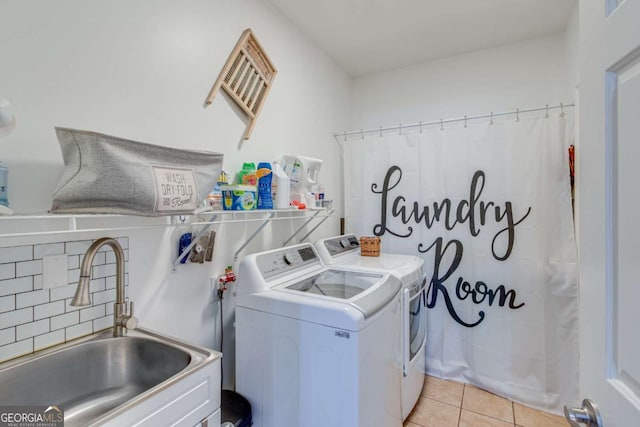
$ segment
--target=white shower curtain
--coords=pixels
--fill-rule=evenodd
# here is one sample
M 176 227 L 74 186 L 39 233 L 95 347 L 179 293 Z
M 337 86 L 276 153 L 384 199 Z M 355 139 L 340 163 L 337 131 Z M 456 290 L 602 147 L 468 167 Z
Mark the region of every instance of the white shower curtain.
M 534 117 L 488 122 L 432 127 L 400 135 L 396 133 L 352 138 L 344 143 L 346 230 L 362 236 L 381 236 L 383 251 L 423 256 L 430 286 L 426 295 L 428 331 L 425 371 L 431 375 L 470 383 L 525 404 L 558 413 L 561 407 L 578 399 L 578 304 L 577 269 L 567 152 L 572 128 L 569 117 Z

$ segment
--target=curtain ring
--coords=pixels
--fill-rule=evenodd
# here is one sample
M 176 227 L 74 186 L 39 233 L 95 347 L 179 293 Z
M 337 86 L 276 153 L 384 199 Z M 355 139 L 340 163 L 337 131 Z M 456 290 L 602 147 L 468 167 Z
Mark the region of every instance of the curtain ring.
M 443 131 L 444 129 L 443 124 L 443 120 L 441 117 L 440 122 L 440 130 Z
M 516 111 L 516 122 L 519 122 L 520 121 L 519 114 L 519 108 L 517 108 Z
M 545 109 L 545 118 L 549 118 L 550 117 L 549 114 L 549 106 L 550 105 L 546 104 Z
M 424 122 L 420 121 L 419 124 L 420 129 L 420 133 L 423 133 L 422 123 Z
M 379 137 L 383 138 L 382 137 L 382 126 L 379 126 Z
M 494 124 L 493 116 L 493 112 L 491 112 L 490 115 L 490 120 L 489 124 L 492 125 Z
M 564 106 L 562 102 L 560 104 L 561 112 L 560 117 L 564 118 L 566 115 L 564 110 Z
M 364 133 L 362 127 L 360 131 L 361 135 L 361 139 L 364 139 Z
M 467 115 L 464 115 L 464 128 L 467 128 Z
M 399 126 L 399 130 L 398 135 L 402 135 L 402 125 L 400 122 Z

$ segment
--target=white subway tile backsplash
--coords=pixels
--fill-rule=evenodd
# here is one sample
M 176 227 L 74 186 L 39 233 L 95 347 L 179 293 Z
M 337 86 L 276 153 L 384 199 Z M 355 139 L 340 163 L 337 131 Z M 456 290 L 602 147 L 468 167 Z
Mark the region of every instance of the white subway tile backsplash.
M 33 277 L 23 277 L 21 278 L 5 280 L 0 281 L 0 296 L 10 295 L 14 295 L 23 292 L 27 292 L 33 290 Z
M 63 286 L 50 289 L 50 300 L 53 301 L 62 300 L 73 297 L 77 288 L 77 284 L 73 283 L 66 286 Z
M 115 276 L 105 277 L 106 289 L 115 289 L 117 283 L 116 278 Z
M 67 257 L 68 263 L 68 268 L 69 270 L 74 269 L 78 269 L 80 266 L 80 255 L 72 255 Z
M 116 273 L 116 264 L 106 264 L 104 265 L 99 265 L 92 267 L 92 279 L 102 278 L 115 275 Z
M 6 264 L 0 264 L 0 280 L 9 279 L 16 277 L 15 274 L 15 263 L 8 263 Z
M 107 264 L 111 264 L 116 262 L 115 253 L 112 251 L 106 253 L 106 262 Z M 128 261 L 129 254 L 129 250 L 128 249 L 124 249 L 123 251 L 124 253 L 125 261 Z
M 15 247 L 10 247 L 0 248 L 0 263 L 9 263 L 21 261 L 32 260 L 33 258 L 33 250 L 32 246 L 19 246 Z
M 105 263 L 106 257 L 106 253 L 104 252 L 98 252 L 94 258 L 93 262 L 92 263 L 93 266 L 106 264 Z M 113 253 L 113 251 L 108 252 L 111 253 Z
M 82 323 L 69 327 L 65 329 L 66 340 L 68 341 L 73 339 L 93 333 L 93 329 L 92 322 L 88 321 L 89 322 Z
M 68 270 L 68 283 L 77 283 L 79 279 L 80 275 L 80 270 L 79 268 L 77 269 L 72 269 Z
M 42 274 L 42 260 L 35 260 L 31 261 L 16 262 L 16 277 L 31 276 L 39 274 Z
M 103 304 L 110 301 L 115 301 L 116 297 L 116 292 L 115 288 L 99 292 L 96 292 L 92 294 L 92 301 L 94 305 L 101 304 Z
M 106 279 L 104 278 L 98 278 L 100 279 L 95 279 L 90 281 L 90 292 L 94 293 L 104 291 L 106 288 Z
M 92 243 L 92 240 L 85 240 L 81 241 L 73 241 L 65 243 L 65 253 L 68 255 L 84 255 Z
M 91 320 L 97 319 L 97 318 L 105 316 L 105 304 L 94 306 L 89 308 L 85 308 L 80 310 L 80 323 L 85 322 Z
M 75 324 L 79 323 L 79 311 L 74 311 L 74 312 L 62 314 L 63 315 L 54 316 L 50 318 L 50 328 L 53 332 L 58 329 L 62 329 Z
M 11 327 L 4 329 L 0 330 L 0 346 L 10 343 L 15 342 L 16 340 L 15 327 Z
M 47 317 L 51 317 L 57 315 L 65 313 L 65 305 L 64 301 L 56 301 L 50 303 L 39 305 L 33 307 L 34 315 L 34 319 L 37 320 Z
M 15 295 L 10 295 L 8 296 L 0 297 L 0 313 L 12 310 L 16 309 L 15 308 L 15 299 L 16 299 Z
M 29 292 L 21 293 L 16 295 L 16 308 L 20 309 L 26 307 L 33 306 L 49 302 L 49 289 L 45 290 L 41 290 Z
M 90 285 L 92 304 L 87 307 L 73 307 L 69 305 L 76 289 L 82 257 L 91 244 L 92 240 L 59 242 L 0 248 L 0 362 L 108 328 L 112 326 L 113 305 L 115 301 L 116 269 L 114 252 L 108 247 L 102 248 L 94 258 L 92 279 Z M 124 248 L 125 260 L 129 259 L 129 242 L 127 237 L 116 238 Z M 58 279 L 54 280 L 50 266 L 56 269 Z M 128 285 L 128 274 L 125 274 L 125 285 Z M 129 269 L 125 263 L 125 273 Z M 124 295 L 128 295 L 127 287 Z
M 95 332 L 109 328 L 113 326 L 113 317 L 111 316 L 107 316 L 96 319 L 93 320 L 93 331 Z
M 33 314 L 33 308 L 29 307 L 24 309 L 11 311 L 0 314 L 0 328 L 5 328 L 13 326 L 30 322 L 34 321 Z
M 6 360 L 34 352 L 33 351 L 33 338 L 28 338 L 28 339 L 10 344 L 2 346 L 0 346 L 0 360 Z
M 34 275 L 33 278 L 33 289 L 35 290 L 39 290 L 43 289 L 43 275 Z
M 61 329 L 52 332 L 34 337 L 34 350 L 36 351 L 62 343 L 65 341 L 65 329 Z
M 52 243 L 50 244 L 43 244 L 35 245 L 33 248 L 34 259 L 39 259 L 49 255 L 60 255 L 65 253 L 65 247 L 64 243 Z
M 84 307 L 78 306 L 72 306 L 71 304 L 72 298 L 67 298 L 69 299 L 64 300 L 65 310 L 65 312 L 69 312 L 78 311 Z
M 38 321 L 17 326 L 16 329 L 16 338 L 18 341 L 38 335 L 41 335 L 49 332 L 49 317 Z

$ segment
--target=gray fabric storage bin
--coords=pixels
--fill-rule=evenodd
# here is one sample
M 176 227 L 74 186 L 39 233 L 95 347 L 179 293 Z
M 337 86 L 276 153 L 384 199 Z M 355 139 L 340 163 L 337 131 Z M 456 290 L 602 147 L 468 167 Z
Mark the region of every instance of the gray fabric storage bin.
M 155 216 L 191 213 L 201 205 L 216 183 L 222 167 L 223 154 L 211 152 L 186 150 L 159 146 L 128 140 L 94 132 L 64 128 L 55 128 L 64 159 L 65 169 L 54 193 L 51 212 L 61 214 L 125 214 Z

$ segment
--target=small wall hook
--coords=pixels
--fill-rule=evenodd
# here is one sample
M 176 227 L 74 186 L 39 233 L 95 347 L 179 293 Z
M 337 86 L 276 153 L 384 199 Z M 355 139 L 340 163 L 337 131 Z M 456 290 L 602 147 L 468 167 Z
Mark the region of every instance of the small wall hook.
M 464 128 L 467 128 L 467 115 L 464 115 Z
M 420 121 L 419 123 L 420 133 L 423 133 L 422 123 L 424 122 Z
M 550 117 L 549 112 L 549 106 L 550 105 L 546 104 L 545 109 L 545 118 L 549 118 Z
M 492 125 L 494 124 L 493 116 L 494 114 L 492 111 L 490 114 L 490 120 L 489 124 Z
M 382 137 L 382 126 L 379 126 L 379 137 L 383 138 Z
M 566 115 L 564 109 L 564 105 L 561 101 L 560 105 L 561 111 L 560 117 L 564 118 Z
M 519 122 L 520 121 L 519 112 L 519 108 L 517 108 L 516 111 L 516 122 Z
M 400 122 L 399 126 L 399 130 L 398 135 L 402 135 L 402 125 Z
M 347 139 L 347 133 L 345 129 L 344 134 L 344 140 L 346 143 Z
M 440 122 L 440 130 L 443 131 L 444 129 L 443 124 L 443 120 L 441 117 Z
M 361 139 L 364 139 L 364 133 L 362 127 L 360 131 L 361 135 Z

